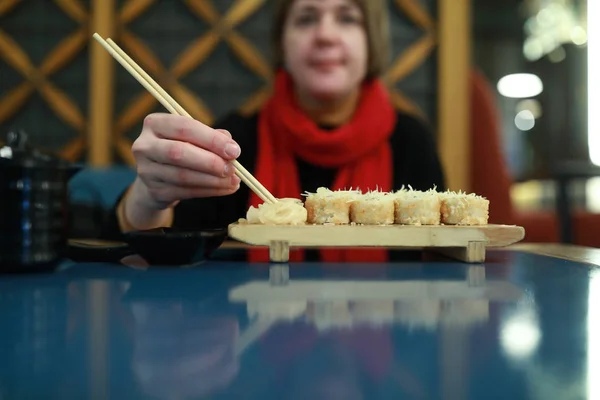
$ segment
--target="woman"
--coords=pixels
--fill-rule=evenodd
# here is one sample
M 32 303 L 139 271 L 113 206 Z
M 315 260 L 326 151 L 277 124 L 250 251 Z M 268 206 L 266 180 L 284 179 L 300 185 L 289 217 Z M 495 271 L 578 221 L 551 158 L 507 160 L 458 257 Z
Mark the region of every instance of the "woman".
M 137 178 L 118 205 L 112 224 L 112 232 L 166 226 L 190 229 L 206 226 L 224 226 L 244 216 L 250 205 L 256 205 L 261 201 L 235 175 L 230 161 L 236 159 L 277 197 L 299 197 L 303 191 L 314 191 L 317 187 L 397 190 L 403 185 L 411 185 L 414 189 L 444 188 L 444 180 L 433 137 L 417 119 L 395 111 L 379 78 L 384 71 L 388 50 L 388 27 L 385 1 L 378 0 L 278 0 L 274 28 L 274 46 L 277 68 L 273 95 L 258 114 L 247 116 L 234 114 L 217 123 L 217 130 L 189 118 L 165 114 L 152 114 L 145 119 L 143 129 L 132 150 L 137 162 Z M 347 261 L 349 253 L 333 255 L 330 251 L 327 260 Z M 381 252 L 371 252 L 364 260 L 384 259 Z

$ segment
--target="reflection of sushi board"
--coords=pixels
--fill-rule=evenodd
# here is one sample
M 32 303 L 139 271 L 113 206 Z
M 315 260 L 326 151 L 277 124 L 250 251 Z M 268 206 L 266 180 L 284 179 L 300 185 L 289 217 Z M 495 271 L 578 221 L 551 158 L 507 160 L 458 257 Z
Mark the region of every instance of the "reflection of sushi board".
M 489 320 L 489 302 L 516 302 L 526 294 L 523 290 L 510 282 L 501 280 L 486 281 L 478 285 L 473 285 L 467 280 L 395 280 L 375 281 L 300 280 L 292 279 L 284 285 L 274 285 L 269 281 L 251 281 L 235 287 L 229 291 L 228 298 L 231 303 L 245 303 L 247 311 L 248 318 L 266 323 L 270 321 L 291 321 L 302 319 L 311 323 L 319 330 L 327 330 L 333 328 L 353 328 L 361 325 L 380 326 L 400 323 L 415 327 L 435 329 L 438 325 L 465 326 Z
M 287 284 L 279 286 L 267 281 L 250 281 L 231 289 L 228 296 L 229 302 L 244 302 L 254 305 L 260 305 L 264 310 L 269 311 L 269 306 L 287 305 L 288 310 L 292 304 L 294 312 L 306 308 L 306 303 L 312 301 L 351 302 L 372 301 L 370 302 L 399 301 L 410 302 L 441 301 L 485 300 L 491 301 L 512 302 L 519 300 L 525 293 L 521 288 L 507 281 L 501 280 L 488 280 L 479 285 L 473 285 L 467 280 L 373 280 L 367 281 L 345 280 L 318 280 L 292 279 Z
M 484 262 L 486 248 L 503 247 L 519 242 L 524 238 L 525 232 L 523 227 L 511 225 L 491 225 L 468 226 L 436 225 L 429 226 L 395 225 L 272 225 L 234 223 L 229 226 L 229 237 L 244 243 L 256 246 L 269 246 L 270 256 L 272 262 L 287 262 L 289 258 L 289 247 L 313 248 L 328 247 L 373 247 L 401 249 L 420 249 L 434 251 L 465 262 Z

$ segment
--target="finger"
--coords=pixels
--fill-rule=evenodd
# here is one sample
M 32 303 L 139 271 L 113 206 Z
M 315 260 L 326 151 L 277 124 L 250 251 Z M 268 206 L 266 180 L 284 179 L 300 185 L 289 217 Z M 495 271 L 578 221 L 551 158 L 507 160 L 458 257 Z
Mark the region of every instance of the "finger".
M 222 129 L 218 129 L 216 130 L 226 135 L 228 138 L 232 138 L 232 136 L 230 132 L 226 130 Z
M 171 140 L 157 140 L 153 145 L 153 149 L 148 153 L 148 157 L 154 161 L 160 163 L 188 169 L 212 175 L 218 177 L 225 177 L 230 176 L 234 173 L 234 169 L 233 165 L 216 154 L 186 142 Z
M 220 132 L 198 121 L 188 117 L 171 114 L 150 114 L 144 121 L 145 127 L 149 127 L 156 135 L 162 138 L 190 143 L 197 146 L 214 153 L 227 160 L 232 160 L 239 156 L 241 151 L 238 144 L 227 135 Z
M 190 169 L 165 164 L 151 163 L 138 168 L 138 173 L 148 179 L 155 181 L 183 187 L 212 188 L 229 188 L 238 186 L 240 183 L 240 178 L 235 175 L 223 177 L 219 177 Z

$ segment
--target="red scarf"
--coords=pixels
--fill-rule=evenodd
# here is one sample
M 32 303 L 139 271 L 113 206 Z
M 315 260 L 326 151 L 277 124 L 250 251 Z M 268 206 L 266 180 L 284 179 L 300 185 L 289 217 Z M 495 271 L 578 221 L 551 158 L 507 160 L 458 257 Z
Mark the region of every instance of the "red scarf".
M 254 176 L 277 198 L 300 198 L 302 191 L 295 159 L 300 158 L 315 165 L 338 168 L 332 190 L 358 188 L 363 191 L 374 190 L 390 191 L 392 186 L 392 153 L 388 140 L 396 124 L 396 112 L 381 81 L 373 80 L 363 84 L 357 109 L 350 122 L 330 131 L 320 129 L 296 104 L 291 77 L 281 69 L 276 75 L 273 95 L 263 108 L 259 116 L 258 137 L 258 159 Z M 321 249 L 323 262 L 387 262 L 387 251 L 378 249 Z M 253 262 L 268 262 L 268 249 L 255 249 L 250 251 L 249 260 Z M 290 261 L 301 261 L 303 256 L 302 250 L 290 250 Z M 257 206 L 262 202 L 255 193 L 251 193 L 249 205 Z

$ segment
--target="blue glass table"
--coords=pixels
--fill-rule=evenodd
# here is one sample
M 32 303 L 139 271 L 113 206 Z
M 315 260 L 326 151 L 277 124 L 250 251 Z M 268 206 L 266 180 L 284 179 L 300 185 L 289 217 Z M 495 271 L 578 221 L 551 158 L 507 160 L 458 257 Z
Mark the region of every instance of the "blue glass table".
M 3 276 L 0 282 L 1 352 L 0 399 L 399 399 L 600 399 L 600 269 L 593 256 L 572 257 L 549 249 L 544 255 L 530 249 L 491 252 L 485 264 L 473 265 L 444 260 L 377 265 L 355 264 L 253 264 L 211 261 L 183 268 L 148 268 L 119 264 L 65 263 L 59 272 L 41 275 Z

